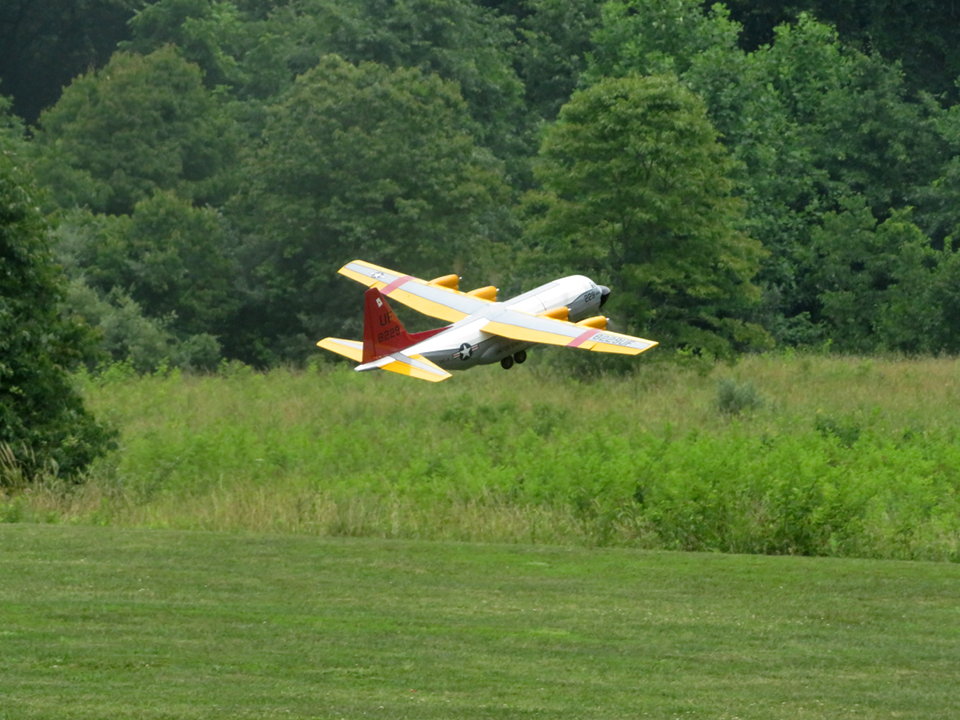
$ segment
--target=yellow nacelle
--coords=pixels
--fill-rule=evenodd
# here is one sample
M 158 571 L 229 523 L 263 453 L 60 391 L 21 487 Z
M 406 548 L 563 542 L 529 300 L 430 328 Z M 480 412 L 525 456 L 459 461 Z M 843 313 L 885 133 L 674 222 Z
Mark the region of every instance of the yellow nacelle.
M 451 274 L 443 276 L 434 279 L 429 282 L 430 285 L 440 286 L 455 290 L 458 289 L 460 277 L 455 274 Z
M 564 321 L 569 321 L 569 307 L 564 306 L 545 311 L 541 316 Z
M 498 290 L 498 288 L 491 286 L 486 286 L 472 290 L 467 293 L 468 295 L 491 301 L 496 301 Z
M 594 316 L 578 322 L 577 325 L 604 330 L 607 328 L 608 319 L 603 316 Z

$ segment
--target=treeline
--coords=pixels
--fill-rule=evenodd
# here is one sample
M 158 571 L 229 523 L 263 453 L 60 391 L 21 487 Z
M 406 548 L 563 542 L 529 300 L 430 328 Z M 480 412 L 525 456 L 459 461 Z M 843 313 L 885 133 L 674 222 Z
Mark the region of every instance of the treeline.
M 960 261 L 953 245 L 960 221 L 960 116 L 954 79 L 960 72 L 959 30 L 952 4 L 921 2 L 893 13 L 883 1 L 707 4 L 690 0 L 269 0 L 63 0 L 44 3 L 10 0 L 0 12 L 0 148 L 13 176 L 36 188 L 50 246 L 65 271 L 62 305 L 67 315 L 97 329 L 101 351 L 142 371 L 165 365 L 208 369 L 229 358 L 261 366 L 303 361 L 324 334 L 360 336 L 359 296 L 334 270 L 355 256 L 425 276 L 459 272 L 467 285 L 497 284 L 507 293 L 560 273 L 583 272 L 615 289 L 608 309 L 617 327 L 660 340 L 664 349 L 717 357 L 778 345 L 827 347 L 843 352 L 953 353 L 960 349 Z

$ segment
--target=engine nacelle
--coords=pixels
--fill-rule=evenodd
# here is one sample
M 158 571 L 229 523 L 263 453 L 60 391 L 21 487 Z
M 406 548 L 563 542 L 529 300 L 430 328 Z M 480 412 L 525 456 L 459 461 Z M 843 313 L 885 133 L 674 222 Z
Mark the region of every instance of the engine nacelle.
M 569 321 L 569 308 L 566 306 L 561 306 L 541 313 L 541 316 L 564 321 Z
M 577 325 L 604 330 L 607 328 L 608 318 L 601 316 L 594 316 L 578 322 Z
M 498 289 L 494 286 L 486 286 L 472 290 L 467 293 L 468 295 L 495 302 L 497 298 Z
M 460 277 L 455 274 L 451 274 L 443 276 L 434 279 L 429 282 L 430 285 L 445 287 L 451 289 L 456 290 L 458 289 Z

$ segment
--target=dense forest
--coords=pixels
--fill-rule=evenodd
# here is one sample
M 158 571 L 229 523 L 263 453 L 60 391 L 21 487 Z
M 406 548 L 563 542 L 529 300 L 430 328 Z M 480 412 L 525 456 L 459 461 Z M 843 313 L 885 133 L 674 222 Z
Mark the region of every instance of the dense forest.
M 356 256 L 424 276 L 461 273 L 467 286 L 495 283 L 508 293 L 561 273 L 582 272 L 615 289 L 608 308 L 616 328 L 658 339 L 666 351 L 717 357 L 777 346 L 810 346 L 842 352 L 953 353 L 960 349 L 960 258 L 953 243 L 960 226 L 960 16 L 954 3 L 889 3 L 884 0 L 702 3 L 689 0 L 201 0 L 9 0 L 0 7 L 0 156 L 3 183 L 30 196 L 31 232 L 44 236 L 34 256 L 56 258 L 61 323 L 91 328 L 72 355 L 94 365 L 107 357 L 146 371 L 161 365 L 203 369 L 229 358 L 262 367 L 305 360 L 323 335 L 360 336 L 359 296 L 334 270 Z M 0 278 L 8 298 L 25 288 Z

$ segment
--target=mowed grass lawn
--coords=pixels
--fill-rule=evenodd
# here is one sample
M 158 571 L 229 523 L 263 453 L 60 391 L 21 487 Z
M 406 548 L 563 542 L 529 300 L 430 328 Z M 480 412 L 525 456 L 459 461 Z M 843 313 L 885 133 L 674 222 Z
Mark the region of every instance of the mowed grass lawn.
M 0 719 L 39 718 L 675 718 L 960 718 L 960 567 L 956 564 L 497 545 L 12 524 L 0 526 Z

